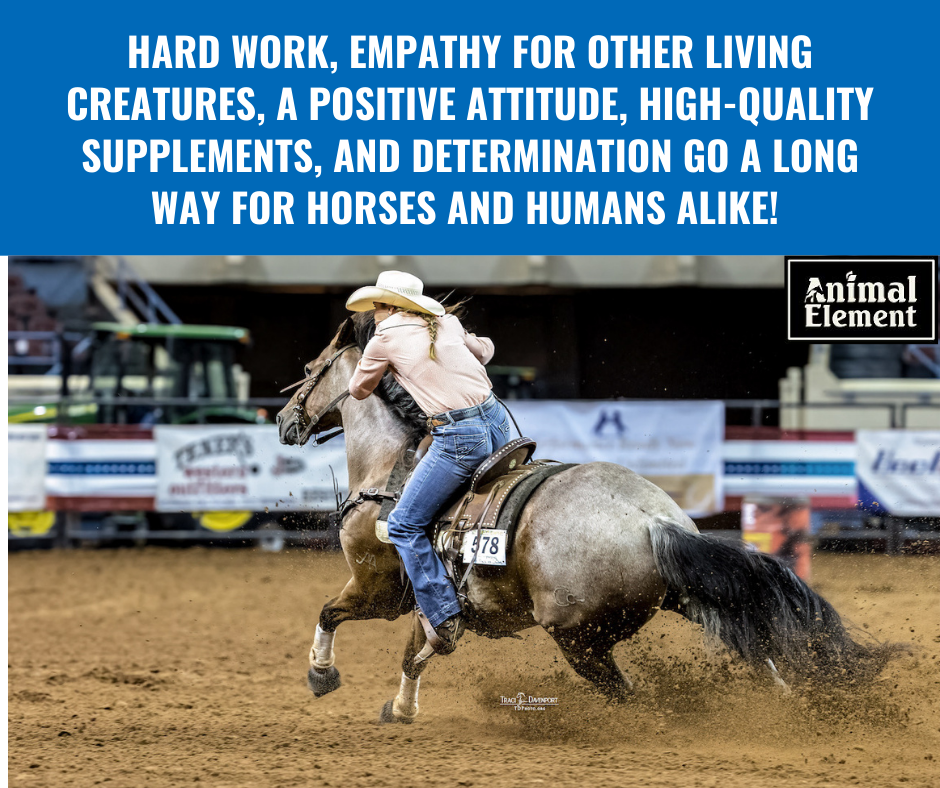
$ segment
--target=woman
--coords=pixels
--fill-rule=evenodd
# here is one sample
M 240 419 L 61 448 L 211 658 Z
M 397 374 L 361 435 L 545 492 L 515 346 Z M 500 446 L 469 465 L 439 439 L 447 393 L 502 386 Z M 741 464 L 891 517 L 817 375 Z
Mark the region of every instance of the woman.
M 352 398 L 363 399 L 372 393 L 388 369 L 426 414 L 433 441 L 425 456 L 421 459 L 388 520 L 388 536 L 401 556 L 419 605 L 441 642 L 432 644 L 439 653 L 451 654 L 464 628 L 456 592 L 432 546 L 427 530 L 444 504 L 467 481 L 482 460 L 509 441 L 509 415 L 491 393 L 491 384 L 483 365 L 493 357 L 493 341 L 467 333 L 456 316 L 438 302 L 423 295 L 423 284 L 418 278 L 400 271 L 382 272 L 375 286 L 358 289 L 345 304 L 350 311 L 375 311 L 376 333 L 366 346 L 348 387 Z

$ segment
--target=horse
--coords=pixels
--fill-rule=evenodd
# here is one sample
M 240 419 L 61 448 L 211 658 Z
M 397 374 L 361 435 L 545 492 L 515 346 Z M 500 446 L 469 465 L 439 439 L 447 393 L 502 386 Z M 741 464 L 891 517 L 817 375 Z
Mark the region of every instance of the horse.
M 860 642 L 850 633 L 833 607 L 777 559 L 747 550 L 743 545 L 705 536 L 669 495 L 633 471 L 613 463 L 593 462 L 569 468 L 546 479 L 529 498 L 519 517 L 513 546 L 502 572 L 470 572 L 466 587 L 471 631 L 490 637 L 516 636 L 519 631 L 540 625 L 551 636 L 574 671 L 612 702 L 628 701 L 634 686 L 612 657 L 613 646 L 631 637 L 660 610 L 672 610 L 704 628 L 706 634 L 784 690 L 813 681 L 861 682 L 877 675 L 891 654 L 891 646 L 872 641 Z M 282 444 L 304 445 L 312 436 L 318 443 L 344 430 L 350 490 L 383 489 L 397 462 L 427 434 L 426 416 L 389 373 L 371 396 L 358 401 L 348 397 L 348 384 L 364 347 L 376 330 L 371 312 L 348 317 L 319 356 L 304 367 L 305 379 L 276 418 Z M 340 594 L 323 605 L 310 654 L 308 686 L 317 698 L 340 687 L 340 677 L 333 661 L 336 627 L 347 621 L 396 618 L 413 612 L 413 602 L 394 547 L 379 540 L 374 532 L 380 504 L 367 500 L 353 506 L 343 517 L 339 538 L 352 575 Z M 418 616 L 414 615 L 405 647 L 399 693 L 382 707 L 380 722 L 411 723 L 417 718 L 420 677 L 432 654 Z

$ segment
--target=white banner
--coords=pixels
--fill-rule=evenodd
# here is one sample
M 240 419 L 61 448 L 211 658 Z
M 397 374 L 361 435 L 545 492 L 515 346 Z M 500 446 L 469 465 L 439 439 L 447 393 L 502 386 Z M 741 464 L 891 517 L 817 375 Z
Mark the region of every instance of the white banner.
M 723 444 L 724 472 L 724 491 L 726 495 L 756 495 L 776 497 L 802 497 L 821 498 L 841 500 L 844 506 L 852 507 L 855 503 L 856 486 L 855 469 L 856 449 L 854 441 L 774 440 L 729 440 Z
M 724 433 L 724 403 L 710 401 L 688 402 L 527 401 L 507 402 L 525 435 L 538 441 L 537 457 L 580 463 L 606 461 L 626 466 L 666 490 L 692 516 L 703 516 L 723 509 L 722 470 L 722 444 Z
M 276 426 L 271 425 L 201 425 L 197 426 L 156 426 L 154 431 L 157 453 L 157 482 L 156 509 L 166 512 L 240 510 L 250 511 L 331 510 L 335 507 L 331 466 L 340 490 L 344 496 L 348 485 L 344 441 L 342 436 L 320 446 L 309 445 L 302 447 L 280 445 Z
M 879 431 L 859 430 L 856 434 L 858 456 L 857 465 L 859 505 L 870 511 L 884 511 L 891 514 L 907 516 L 940 516 L 940 431 L 889 430 Z
M 120 498 L 151 498 L 154 494 L 155 469 L 154 464 L 154 445 L 151 439 L 78 439 L 50 439 L 47 444 L 48 469 L 47 490 L 49 495 L 55 497 Z
M 8 512 L 39 511 L 45 509 L 46 459 L 46 451 L 47 425 L 19 425 L 13 424 L 8 426 Z

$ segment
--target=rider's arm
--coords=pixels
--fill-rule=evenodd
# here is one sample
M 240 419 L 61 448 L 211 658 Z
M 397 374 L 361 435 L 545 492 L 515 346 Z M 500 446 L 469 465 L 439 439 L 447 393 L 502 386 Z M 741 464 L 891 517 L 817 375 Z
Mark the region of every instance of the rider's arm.
M 464 331 L 464 341 L 471 353 L 484 365 L 488 363 L 493 357 L 495 350 L 493 341 L 485 337 L 478 337 L 470 332 Z
M 491 339 L 484 337 L 479 337 L 465 330 L 457 317 L 451 314 L 447 314 L 441 318 L 452 328 L 449 330 L 454 330 L 454 326 L 462 334 L 464 342 L 467 347 L 480 363 L 485 365 L 491 360 L 494 354 L 494 344 Z
M 389 362 L 383 340 L 380 335 L 375 335 L 367 344 L 349 384 L 350 395 L 355 399 L 360 400 L 369 396 L 374 390 L 387 370 Z

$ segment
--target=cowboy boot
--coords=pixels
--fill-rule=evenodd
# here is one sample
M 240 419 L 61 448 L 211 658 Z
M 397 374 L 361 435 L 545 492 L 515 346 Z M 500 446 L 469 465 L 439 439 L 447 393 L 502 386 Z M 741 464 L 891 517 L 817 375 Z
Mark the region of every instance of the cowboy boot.
M 438 636 L 439 642 L 431 644 L 435 651 L 440 654 L 445 655 L 451 654 L 456 648 L 457 642 L 463 634 L 465 630 L 465 622 L 462 614 L 458 613 L 433 629 Z

